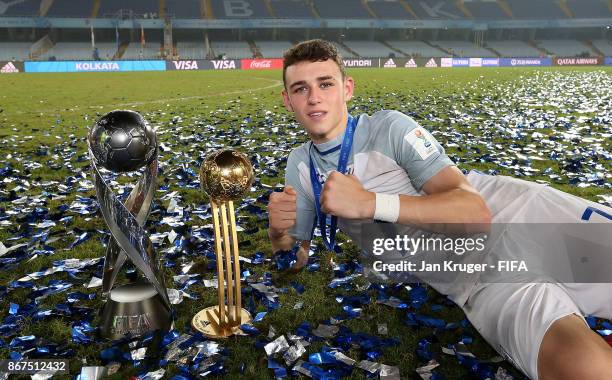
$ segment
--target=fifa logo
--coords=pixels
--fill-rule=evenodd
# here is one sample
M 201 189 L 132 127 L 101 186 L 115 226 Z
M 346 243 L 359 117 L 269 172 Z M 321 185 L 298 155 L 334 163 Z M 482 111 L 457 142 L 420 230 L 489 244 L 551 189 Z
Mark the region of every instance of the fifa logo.
M 430 143 L 420 130 L 417 129 L 415 132 L 415 135 L 417 138 L 422 140 L 425 147 L 430 147 L 431 145 L 431 141 Z

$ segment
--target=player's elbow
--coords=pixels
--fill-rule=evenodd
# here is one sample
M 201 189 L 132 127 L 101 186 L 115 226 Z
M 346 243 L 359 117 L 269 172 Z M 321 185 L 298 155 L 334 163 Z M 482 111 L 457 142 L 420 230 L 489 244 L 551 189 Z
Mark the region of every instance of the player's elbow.
M 484 233 L 489 232 L 492 219 L 492 215 L 490 209 L 479 194 L 470 193 L 469 198 L 469 207 L 463 212 L 465 229 L 467 233 Z

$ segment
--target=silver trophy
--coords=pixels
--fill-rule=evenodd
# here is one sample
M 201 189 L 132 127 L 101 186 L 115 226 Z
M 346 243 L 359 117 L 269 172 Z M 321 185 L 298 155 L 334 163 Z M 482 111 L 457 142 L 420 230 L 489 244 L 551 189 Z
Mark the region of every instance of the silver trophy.
M 91 129 L 88 138 L 88 143 L 92 166 L 92 173 L 98 200 L 103 217 L 110 230 L 111 235 L 106 252 L 103 277 L 103 292 L 108 298 L 102 312 L 100 331 L 102 336 L 112 339 L 122 338 L 126 335 L 137 336 L 153 330 L 168 331 L 172 324 L 172 310 L 162 274 L 162 269 L 151 241 L 143 226 L 148 216 L 156 185 L 157 167 L 157 143 L 155 133 L 141 115 L 132 111 L 116 110 L 101 117 Z M 136 170 L 145 167 L 144 174 L 137 183 L 124 203 L 117 198 L 100 173 L 99 166 L 116 173 Z M 128 258 L 147 279 L 113 288 L 118 275 Z

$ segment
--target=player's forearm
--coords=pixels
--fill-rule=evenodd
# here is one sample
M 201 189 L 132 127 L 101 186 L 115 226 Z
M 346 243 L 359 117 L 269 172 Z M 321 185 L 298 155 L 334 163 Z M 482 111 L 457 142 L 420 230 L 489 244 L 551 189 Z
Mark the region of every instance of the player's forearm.
M 400 206 L 398 219 L 395 223 L 418 226 L 433 231 L 445 233 L 474 233 L 487 231 L 491 218 L 491 214 L 484 200 L 476 193 L 462 189 L 455 189 L 423 196 L 399 195 Z M 376 211 L 376 195 L 373 194 L 372 203 L 366 207 L 370 218 L 374 218 Z
M 405 224 L 447 224 L 486 225 L 490 224 L 491 215 L 487 206 L 480 196 L 472 192 L 461 189 L 455 189 L 444 192 L 421 196 L 400 195 L 400 211 L 398 223 Z

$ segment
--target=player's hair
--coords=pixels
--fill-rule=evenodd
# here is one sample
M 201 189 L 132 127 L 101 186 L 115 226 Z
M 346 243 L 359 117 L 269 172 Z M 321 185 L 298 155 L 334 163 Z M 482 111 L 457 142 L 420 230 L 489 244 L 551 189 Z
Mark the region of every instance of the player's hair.
M 333 44 L 327 41 L 319 39 L 314 39 L 301 42 L 284 52 L 283 73 L 283 82 L 286 88 L 285 74 L 288 67 L 297 63 L 305 61 L 316 62 L 326 61 L 330 59 L 335 62 L 338 66 L 342 75 L 342 79 L 346 77 L 345 69 L 342 58 L 337 49 Z

